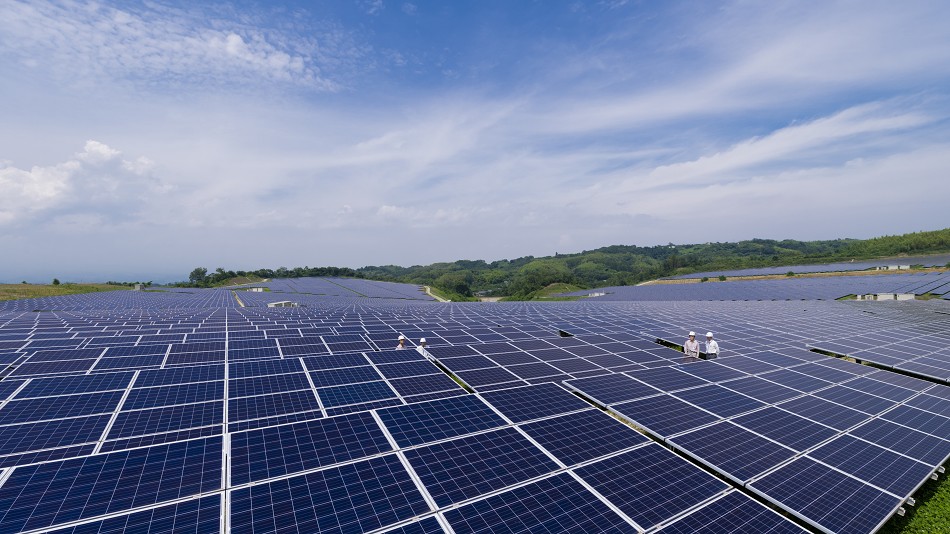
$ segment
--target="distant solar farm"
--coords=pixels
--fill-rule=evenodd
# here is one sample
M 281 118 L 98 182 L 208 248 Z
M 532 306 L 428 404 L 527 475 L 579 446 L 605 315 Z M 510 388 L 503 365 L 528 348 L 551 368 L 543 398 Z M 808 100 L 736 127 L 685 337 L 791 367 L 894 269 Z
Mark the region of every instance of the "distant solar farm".
M 0 532 L 467 533 L 471 532 L 872 533 L 915 504 L 912 496 L 930 479 L 942 476 L 950 451 L 950 273 L 928 273 L 604 288 L 603 295 L 572 302 L 438 303 L 418 286 L 340 278 L 281 279 L 233 288 L 123 291 L 0 302 Z M 677 349 L 689 331 L 713 332 L 723 351 L 717 359 L 688 358 Z M 835 300 L 864 294 L 926 295 L 929 300 Z

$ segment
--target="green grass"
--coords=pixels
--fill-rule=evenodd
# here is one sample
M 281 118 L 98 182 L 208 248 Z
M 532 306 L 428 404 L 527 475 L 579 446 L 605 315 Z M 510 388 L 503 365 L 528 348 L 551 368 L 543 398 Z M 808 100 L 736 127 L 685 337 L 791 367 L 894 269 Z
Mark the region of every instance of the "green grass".
M 80 294 L 97 292 L 127 290 L 132 289 L 126 286 L 103 284 L 82 284 L 64 283 L 59 285 L 33 284 L 0 284 L 0 301 Z
M 925 534 L 950 532 L 950 482 L 945 474 L 941 474 L 936 481 L 930 480 L 919 489 L 914 496 L 917 506 L 905 506 L 906 513 L 903 517 L 895 515 L 879 530 L 879 534 Z

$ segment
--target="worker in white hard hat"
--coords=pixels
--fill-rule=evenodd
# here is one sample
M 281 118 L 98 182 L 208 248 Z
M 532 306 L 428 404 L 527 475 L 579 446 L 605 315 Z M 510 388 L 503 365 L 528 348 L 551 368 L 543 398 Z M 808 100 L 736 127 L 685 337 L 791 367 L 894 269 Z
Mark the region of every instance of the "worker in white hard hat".
M 687 339 L 683 346 L 685 355 L 688 357 L 693 357 L 698 358 L 700 353 L 699 348 L 699 342 L 695 339 L 695 335 L 696 335 L 694 331 L 690 331 Z
M 706 359 L 714 359 L 718 357 L 720 350 L 717 342 L 713 338 L 713 332 L 707 332 L 706 335 L 705 349 Z
M 406 349 L 406 344 L 405 346 L 406 338 L 404 335 L 400 334 L 398 337 L 398 343 L 396 349 L 397 350 L 402 350 Z
M 423 348 L 426 348 L 427 346 L 426 338 L 422 337 L 424 338 L 420 338 L 419 342 L 419 346 Z

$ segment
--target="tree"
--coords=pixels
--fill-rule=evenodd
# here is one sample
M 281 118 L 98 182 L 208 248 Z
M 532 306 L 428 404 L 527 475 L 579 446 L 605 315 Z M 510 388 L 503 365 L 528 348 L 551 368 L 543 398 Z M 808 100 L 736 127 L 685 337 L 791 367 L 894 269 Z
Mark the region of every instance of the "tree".
M 199 284 L 204 283 L 207 277 L 207 268 L 198 267 L 191 272 L 189 276 L 189 281 L 193 284 Z
M 60 282 L 58 278 L 54 278 L 52 282 L 52 285 L 60 285 Z

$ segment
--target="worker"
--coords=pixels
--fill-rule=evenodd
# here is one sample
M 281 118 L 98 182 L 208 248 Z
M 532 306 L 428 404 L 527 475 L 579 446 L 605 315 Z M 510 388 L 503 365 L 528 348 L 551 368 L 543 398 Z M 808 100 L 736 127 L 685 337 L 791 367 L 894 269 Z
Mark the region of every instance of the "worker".
M 405 344 L 407 338 L 403 335 L 401 333 L 398 337 L 398 343 L 396 349 L 397 350 L 403 350 L 407 348 Z
M 694 331 L 690 331 L 688 335 L 688 340 L 683 344 L 684 352 L 687 357 L 692 357 L 699 358 L 699 342 L 695 339 L 695 335 L 696 335 Z
M 713 338 L 713 332 L 707 332 L 706 335 L 705 349 L 706 359 L 714 359 L 718 357 L 720 350 L 717 342 Z
M 424 337 L 419 339 L 419 346 L 423 348 L 424 350 L 427 346 L 427 343 L 425 338 Z

